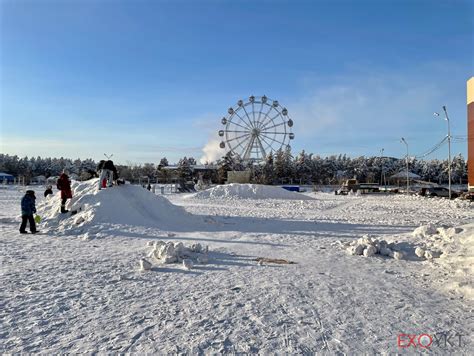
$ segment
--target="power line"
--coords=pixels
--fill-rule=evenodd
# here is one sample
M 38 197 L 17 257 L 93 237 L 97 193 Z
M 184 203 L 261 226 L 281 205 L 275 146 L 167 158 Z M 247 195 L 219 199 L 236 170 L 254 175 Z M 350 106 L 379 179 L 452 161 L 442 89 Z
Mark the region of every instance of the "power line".
M 423 153 L 423 154 L 415 156 L 415 158 L 420 159 L 420 158 L 422 159 L 427 156 L 433 153 L 439 149 L 446 144 L 448 138 L 446 135 L 440 142 L 436 144 L 432 147 Z

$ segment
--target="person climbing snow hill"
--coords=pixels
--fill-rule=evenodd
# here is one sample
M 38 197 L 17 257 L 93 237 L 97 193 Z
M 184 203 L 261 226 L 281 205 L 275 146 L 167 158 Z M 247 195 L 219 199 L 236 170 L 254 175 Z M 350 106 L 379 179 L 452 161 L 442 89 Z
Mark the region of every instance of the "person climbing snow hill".
M 57 181 L 57 187 L 61 192 L 61 213 L 66 213 L 69 211 L 65 209 L 67 199 L 71 199 L 72 197 L 72 193 L 69 178 L 65 169 Z
M 108 186 L 111 187 L 115 182 L 118 177 L 118 173 L 116 168 L 112 160 L 107 160 L 104 164 L 104 169 L 106 169 L 109 171 L 108 180 Z
M 104 188 L 106 185 L 106 181 L 107 173 L 104 169 L 105 160 L 101 160 L 97 166 L 96 173 L 99 178 L 98 185 L 98 189 Z
M 118 173 L 116 168 L 112 160 L 108 160 L 106 161 L 100 161 L 100 162 L 97 168 L 98 173 L 99 177 L 98 188 L 99 190 L 106 187 L 112 187 L 114 183 L 118 178 Z
M 45 191 L 44 194 L 45 199 L 48 195 L 52 195 L 53 194 L 52 187 L 50 184 Z
M 35 221 L 33 215 L 36 212 L 35 201 L 36 198 L 33 190 L 27 190 L 24 196 L 21 201 L 21 207 L 22 221 L 20 227 L 20 233 L 25 234 L 27 233 L 26 230 L 27 223 L 29 223 L 30 230 L 32 234 L 37 233 Z

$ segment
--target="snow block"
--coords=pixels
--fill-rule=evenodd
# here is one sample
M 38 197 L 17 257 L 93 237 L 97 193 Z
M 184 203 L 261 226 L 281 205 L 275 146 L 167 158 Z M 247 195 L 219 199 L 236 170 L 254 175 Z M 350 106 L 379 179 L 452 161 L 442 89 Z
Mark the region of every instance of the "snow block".
M 352 255 L 362 255 L 365 248 L 366 247 L 362 244 L 356 244 L 351 246 L 347 249 L 348 253 Z
M 189 247 L 185 246 L 182 242 L 171 242 L 155 241 L 150 252 L 146 256 L 155 258 L 159 262 L 167 264 L 174 263 L 180 263 L 186 260 L 189 261 L 185 263 L 194 263 L 195 260 L 200 263 L 207 263 L 209 260 L 207 255 L 208 251 L 208 245 L 204 249 L 200 243 L 193 244 Z M 148 243 L 148 247 L 150 247 Z
M 446 228 L 442 227 L 443 228 L 438 228 L 437 231 L 443 238 L 448 239 L 462 232 L 463 231 L 461 228 L 455 227 Z
M 395 251 L 394 253 L 393 251 L 393 258 L 397 260 L 401 260 L 405 257 L 404 256 L 403 252 L 399 251 Z
M 437 229 L 433 224 L 429 223 L 428 225 L 423 225 L 415 229 L 412 234 L 413 234 L 414 237 L 428 237 L 432 235 L 434 235 L 438 233 Z
M 374 246 L 370 245 L 364 249 L 363 254 L 366 257 L 370 257 L 374 256 L 376 252 L 376 248 Z
M 146 271 L 151 270 L 152 266 L 152 264 L 148 261 L 145 259 L 141 259 L 139 262 L 140 267 L 140 271 Z
M 187 270 L 188 270 L 192 269 L 194 265 L 192 260 L 190 259 L 183 259 L 182 264 L 183 262 L 183 267 Z
M 74 224 L 78 225 L 84 222 L 85 221 L 84 217 L 80 216 L 79 215 L 76 219 L 75 217 Z
M 419 247 L 418 246 L 415 250 L 415 255 L 420 258 L 423 258 L 425 255 L 425 250 L 423 248 Z
M 427 250 L 428 251 L 425 251 L 424 257 L 429 260 L 432 260 L 434 257 L 433 253 L 431 251 Z

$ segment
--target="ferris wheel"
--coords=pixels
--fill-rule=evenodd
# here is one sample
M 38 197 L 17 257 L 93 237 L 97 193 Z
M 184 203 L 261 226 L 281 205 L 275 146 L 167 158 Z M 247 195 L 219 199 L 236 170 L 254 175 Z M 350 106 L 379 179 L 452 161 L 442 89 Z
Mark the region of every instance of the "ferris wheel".
M 221 122 L 225 127 L 217 132 L 221 138 L 220 148 L 226 148 L 244 160 L 249 161 L 259 161 L 264 160 L 267 155 L 280 149 L 290 148 L 289 143 L 295 137 L 291 130 L 293 123 L 292 119 L 289 117 L 287 109 L 281 106 L 277 100 L 272 100 L 264 96 L 260 97 L 250 96 L 246 102 L 239 100 L 236 106 L 228 108 L 228 115 L 222 118 Z

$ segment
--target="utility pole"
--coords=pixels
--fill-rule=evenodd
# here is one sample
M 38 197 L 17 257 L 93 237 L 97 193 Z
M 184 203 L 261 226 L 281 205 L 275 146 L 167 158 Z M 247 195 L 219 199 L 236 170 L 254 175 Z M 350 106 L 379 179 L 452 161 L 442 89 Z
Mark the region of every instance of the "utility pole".
M 448 133 L 447 131 L 448 147 L 448 181 L 449 199 L 451 199 L 451 143 L 450 126 L 450 122 L 446 106 L 442 106 L 443 110 L 445 114 L 445 120 L 447 121 Z M 439 113 L 435 112 L 434 115 L 440 117 Z
M 381 173 L 380 186 L 382 186 L 383 182 L 383 163 L 382 161 L 384 149 L 383 147 L 381 150 L 380 162 L 381 166 Z
M 407 189 L 406 194 L 409 194 L 409 163 L 408 161 L 409 157 L 408 144 L 404 138 L 402 136 L 401 140 L 406 146 L 407 153 L 406 156 L 406 177 L 407 183 L 406 181 L 407 186 L 406 191 Z

